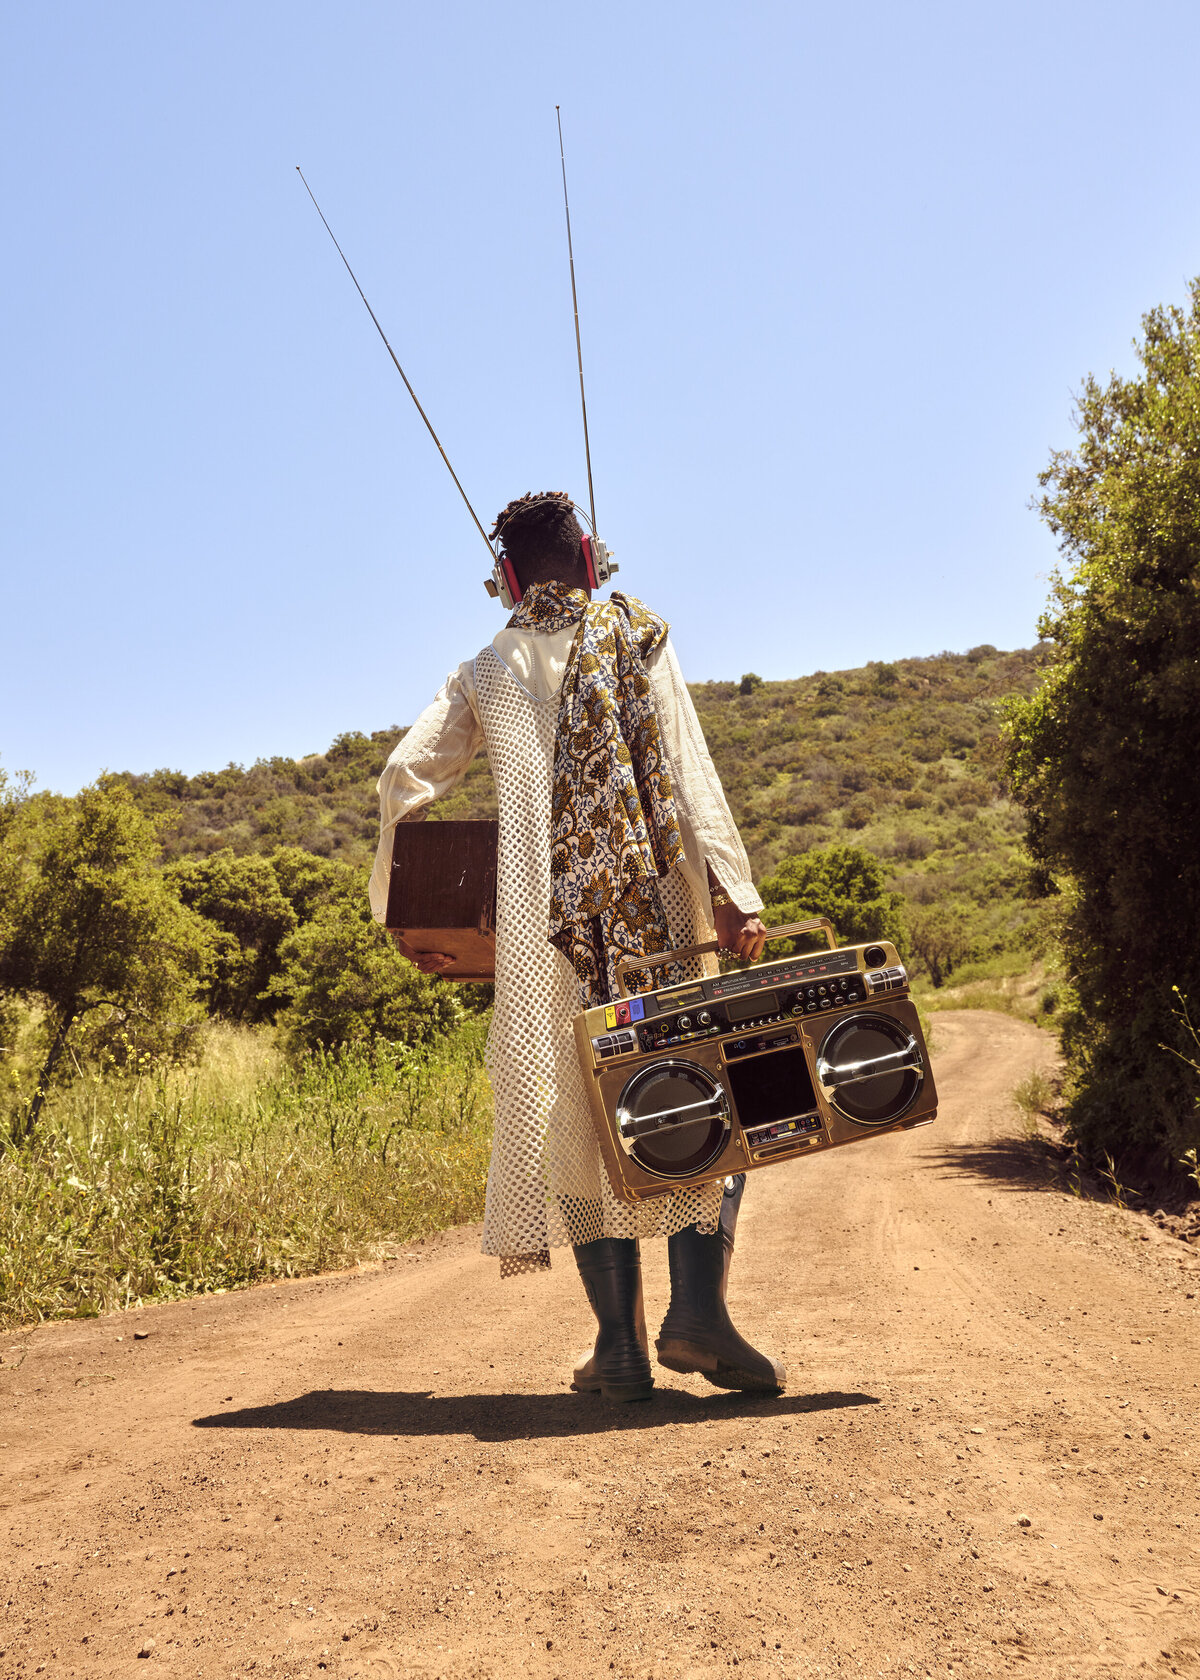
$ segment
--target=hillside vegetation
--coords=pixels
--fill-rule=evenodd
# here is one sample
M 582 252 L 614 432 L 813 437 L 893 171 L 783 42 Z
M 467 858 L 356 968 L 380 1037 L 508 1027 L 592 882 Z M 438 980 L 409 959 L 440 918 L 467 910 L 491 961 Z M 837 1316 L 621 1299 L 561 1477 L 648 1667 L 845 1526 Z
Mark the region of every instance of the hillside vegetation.
M 851 841 L 878 856 L 906 904 L 916 947 L 951 945 L 953 963 L 1009 947 L 1031 920 L 1021 848 L 1023 821 L 1000 780 L 999 701 L 1033 692 L 1045 663 L 1042 647 L 1005 653 L 984 645 L 962 655 L 945 654 L 779 681 L 709 682 L 691 687 L 702 725 L 758 877 L 769 876 L 784 858 L 830 843 Z M 356 866 L 369 864 L 378 833 L 375 783 L 386 757 L 405 731 L 396 726 L 371 733 L 343 733 L 326 752 L 296 761 L 279 757 L 189 777 L 173 770 L 108 778 L 127 786 L 140 806 L 166 819 L 161 838 L 167 858 L 199 857 L 227 848 L 244 855 L 293 846 Z M 479 756 L 454 794 L 433 809 L 435 819 L 495 815 L 495 794 L 485 757 Z

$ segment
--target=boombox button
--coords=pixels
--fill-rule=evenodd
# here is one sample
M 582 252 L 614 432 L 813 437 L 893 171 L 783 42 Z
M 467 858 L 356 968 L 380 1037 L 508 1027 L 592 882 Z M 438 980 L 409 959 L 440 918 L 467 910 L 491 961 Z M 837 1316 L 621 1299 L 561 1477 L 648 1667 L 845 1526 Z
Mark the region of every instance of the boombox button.
M 829 998 L 821 998 L 819 1007 L 822 1009 L 827 1009 L 831 1007 L 833 1000 Z

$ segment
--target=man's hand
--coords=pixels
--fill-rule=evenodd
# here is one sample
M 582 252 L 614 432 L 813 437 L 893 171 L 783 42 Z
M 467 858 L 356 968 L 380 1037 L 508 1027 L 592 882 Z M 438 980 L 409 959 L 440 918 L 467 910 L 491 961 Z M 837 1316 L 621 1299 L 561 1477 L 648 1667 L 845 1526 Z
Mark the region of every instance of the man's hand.
M 453 956 L 440 953 L 421 953 L 414 957 L 414 964 L 424 974 L 437 974 L 452 966 L 455 960 Z
M 760 958 L 768 935 L 768 930 L 756 914 L 747 915 L 733 904 L 714 906 L 714 918 L 717 938 L 722 947 L 740 958 L 753 962 Z
M 439 974 L 452 965 L 455 959 L 451 956 L 442 953 L 418 952 L 409 946 L 398 933 L 392 932 L 391 937 L 400 954 L 423 973 L 430 974 Z

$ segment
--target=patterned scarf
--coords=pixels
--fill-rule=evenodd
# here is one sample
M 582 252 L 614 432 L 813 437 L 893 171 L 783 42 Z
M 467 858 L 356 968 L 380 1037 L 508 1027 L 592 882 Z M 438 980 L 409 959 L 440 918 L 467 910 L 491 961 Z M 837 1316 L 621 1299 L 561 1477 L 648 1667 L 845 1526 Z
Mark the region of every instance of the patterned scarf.
M 617 998 L 616 963 L 624 956 L 653 954 L 669 948 L 670 934 L 657 883 L 684 854 L 645 659 L 667 636 L 668 625 L 635 599 L 614 591 L 609 602 L 590 604 L 585 591 L 547 582 L 529 586 L 509 626 L 552 632 L 578 622 L 562 686 L 554 766 L 551 869 L 552 893 L 549 938 L 574 965 L 584 1007 Z M 679 965 L 667 964 L 629 976 L 632 991 L 684 979 Z

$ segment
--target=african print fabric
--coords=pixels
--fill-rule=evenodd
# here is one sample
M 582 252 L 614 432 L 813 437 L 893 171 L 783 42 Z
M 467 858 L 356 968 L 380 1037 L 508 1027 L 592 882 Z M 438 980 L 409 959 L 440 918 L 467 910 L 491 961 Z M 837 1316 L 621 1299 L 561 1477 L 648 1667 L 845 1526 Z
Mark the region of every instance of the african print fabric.
M 548 938 L 573 964 L 584 1008 L 618 996 L 616 965 L 623 957 L 654 954 L 670 947 L 670 933 L 657 881 L 683 858 L 683 847 L 644 659 L 666 638 L 669 626 L 637 600 L 615 591 L 607 603 L 590 604 L 585 591 L 550 582 L 529 587 L 509 626 L 554 631 L 579 622 L 562 685 L 555 748 L 551 849 L 551 908 Z M 663 964 L 627 976 L 631 991 L 671 983 L 684 977 L 676 964 Z

